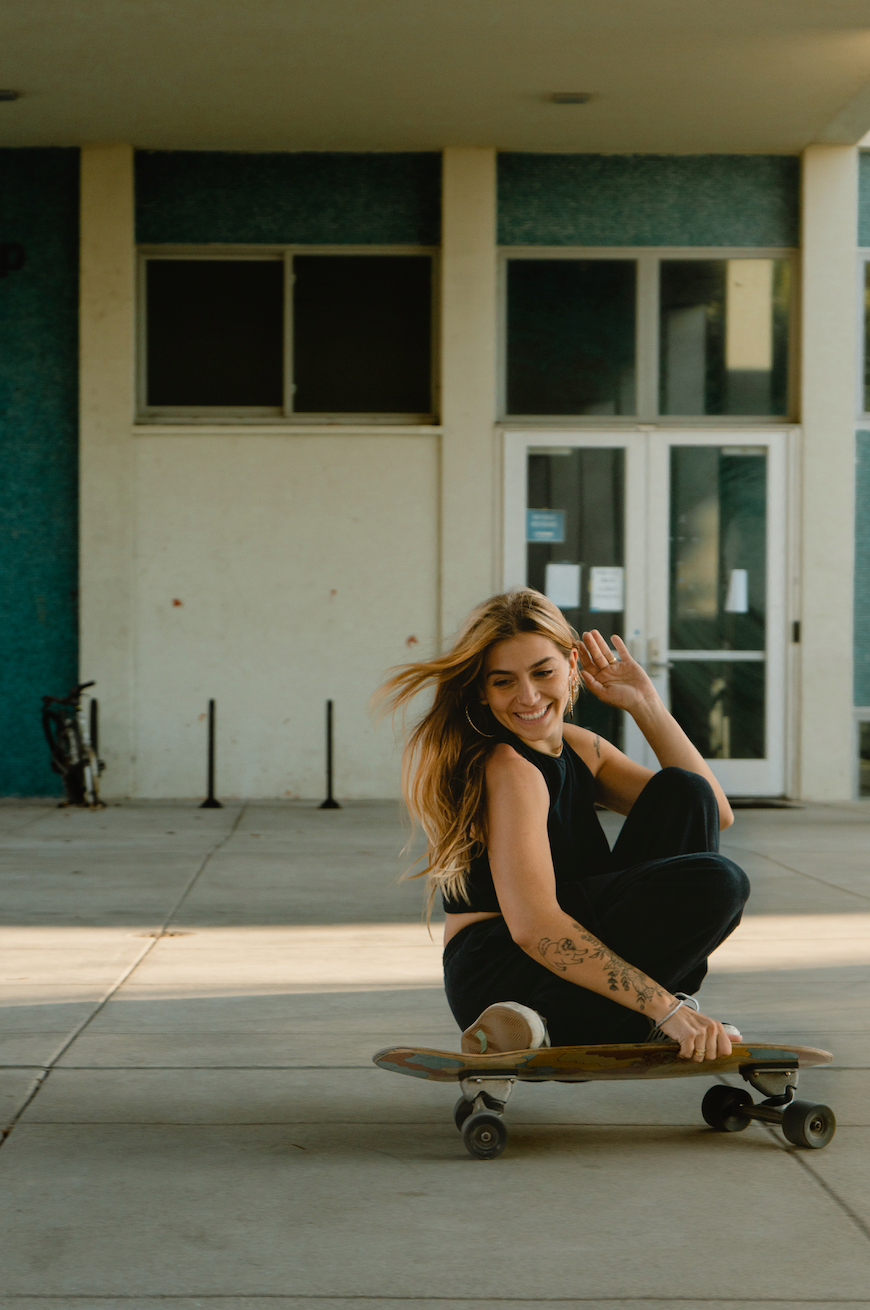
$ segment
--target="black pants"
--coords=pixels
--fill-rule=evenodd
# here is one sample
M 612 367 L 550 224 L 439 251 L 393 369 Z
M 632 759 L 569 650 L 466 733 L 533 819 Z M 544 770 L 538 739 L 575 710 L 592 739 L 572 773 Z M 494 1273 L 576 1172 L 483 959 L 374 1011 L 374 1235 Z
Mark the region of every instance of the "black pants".
M 711 787 L 701 776 L 676 768 L 667 768 L 654 775 L 633 805 L 611 854 L 612 870 L 582 882 L 596 921 L 583 923 L 616 953 L 670 991 L 696 992 L 707 973 L 707 957 L 737 926 L 750 891 L 747 876 L 735 863 L 718 854 L 719 810 Z M 532 1007 L 545 1017 L 553 1045 L 644 1041 L 650 1030 L 650 1019 L 549 971 L 514 943 L 502 917 L 470 925 L 450 940 L 444 951 L 445 988 L 449 1005 L 461 1029 L 468 1027 L 488 1005 L 510 999 Z M 559 900 L 565 908 L 571 899 L 559 889 Z

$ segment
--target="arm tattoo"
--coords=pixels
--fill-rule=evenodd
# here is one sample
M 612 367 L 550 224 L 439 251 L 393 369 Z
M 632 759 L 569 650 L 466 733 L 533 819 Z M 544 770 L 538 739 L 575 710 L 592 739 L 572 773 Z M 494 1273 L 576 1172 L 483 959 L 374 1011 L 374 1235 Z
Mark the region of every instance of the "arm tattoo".
M 594 740 L 594 747 L 596 752 L 596 756 L 600 759 L 600 740 L 599 735 L 596 734 Z
M 572 938 L 566 937 L 556 940 L 545 937 L 538 942 L 538 952 L 546 965 L 555 971 L 565 973 L 570 966 L 579 966 L 588 961 L 599 961 L 603 965 L 610 992 L 634 993 L 636 1008 L 642 1013 L 649 1002 L 664 994 L 643 973 L 623 960 L 577 923 L 572 923 L 584 945 L 578 946 Z

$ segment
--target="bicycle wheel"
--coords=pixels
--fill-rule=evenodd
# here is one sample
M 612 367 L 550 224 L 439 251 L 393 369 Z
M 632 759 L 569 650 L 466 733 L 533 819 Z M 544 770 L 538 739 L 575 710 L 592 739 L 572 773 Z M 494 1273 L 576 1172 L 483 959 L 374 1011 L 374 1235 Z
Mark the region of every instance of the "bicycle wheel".
M 82 806 L 90 803 L 87 784 L 86 769 L 88 762 L 88 754 L 82 741 L 78 725 L 75 720 L 66 716 L 59 711 L 46 708 L 42 715 L 43 728 L 51 753 L 52 768 L 62 775 L 67 801 L 71 805 Z

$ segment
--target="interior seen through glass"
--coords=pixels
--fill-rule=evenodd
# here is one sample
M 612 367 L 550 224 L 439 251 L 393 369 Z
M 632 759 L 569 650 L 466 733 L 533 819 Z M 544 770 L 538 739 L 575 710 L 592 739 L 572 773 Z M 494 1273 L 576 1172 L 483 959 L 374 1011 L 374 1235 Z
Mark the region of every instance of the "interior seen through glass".
M 765 447 L 717 446 L 673 446 L 670 454 L 670 649 L 675 650 L 765 650 L 766 582 L 766 501 L 767 463 Z
M 660 413 L 667 415 L 787 415 L 790 266 L 786 259 L 739 259 L 663 260 L 660 266 Z
M 864 299 L 864 396 L 863 409 L 864 413 L 870 412 L 870 262 L 866 262 L 864 268 L 865 276 Z
M 705 759 L 765 759 L 765 662 L 673 661 L 670 673 L 670 711 Z
M 624 637 L 624 531 L 625 453 L 622 448 L 558 447 L 530 449 L 528 461 L 527 558 L 527 584 L 548 595 L 562 610 L 569 623 L 580 633 L 597 627 L 609 641 L 613 631 Z M 622 746 L 622 713 L 605 706 L 592 695 L 581 691 L 573 721 Z
M 859 736 L 859 796 L 864 797 L 870 796 L 870 720 L 858 724 Z
M 765 447 L 673 446 L 670 454 L 670 525 L 669 650 L 764 652 L 766 635 L 766 510 L 767 464 Z M 671 710 L 706 758 L 763 758 L 765 753 L 765 664 L 763 658 L 752 661 L 671 660 L 670 679 Z
M 631 260 L 512 259 L 507 262 L 507 412 L 516 415 L 627 415 L 636 413 L 635 382 L 636 262 Z

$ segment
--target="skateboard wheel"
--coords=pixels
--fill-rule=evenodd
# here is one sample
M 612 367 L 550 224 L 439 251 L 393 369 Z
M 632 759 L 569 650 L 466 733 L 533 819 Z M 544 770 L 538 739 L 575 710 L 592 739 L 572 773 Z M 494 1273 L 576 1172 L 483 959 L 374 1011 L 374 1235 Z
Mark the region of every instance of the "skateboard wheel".
M 485 1160 L 496 1158 L 504 1149 L 507 1139 L 507 1130 L 500 1116 L 494 1112 L 485 1110 L 474 1113 L 467 1117 L 462 1129 L 463 1142 L 470 1154 L 478 1159 Z
M 751 1118 L 740 1108 L 752 1104 L 752 1097 L 745 1089 L 733 1088 L 719 1084 L 709 1089 L 702 1101 L 702 1115 L 708 1125 L 720 1132 L 739 1132 L 747 1128 L 751 1122 Z
M 474 1108 L 473 1102 L 468 1101 L 464 1096 L 458 1099 L 455 1104 L 453 1110 L 454 1121 L 457 1128 L 461 1133 L 464 1123 L 473 1112 Z
M 805 1148 L 820 1149 L 826 1146 L 832 1139 L 836 1130 L 836 1120 L 833 1112 L 828 1106 L 795 1099 L 783 1109 L 782 1130 L 787 1140 L 794 1145 Z

